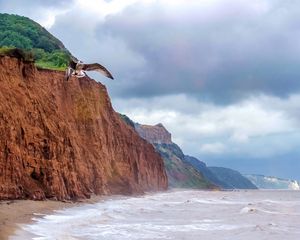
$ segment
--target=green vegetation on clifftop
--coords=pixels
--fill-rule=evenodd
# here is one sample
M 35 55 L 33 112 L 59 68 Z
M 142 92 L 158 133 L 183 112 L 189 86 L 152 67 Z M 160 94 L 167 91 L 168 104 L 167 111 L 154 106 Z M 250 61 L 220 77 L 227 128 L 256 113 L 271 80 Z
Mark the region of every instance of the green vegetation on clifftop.
M 38 67 L 43 68 L 59 70 L 64 70 L 68 64 L 71 55 L 69 51 L 64 47 L 63 43 L 56 38 L 40 25 L 28 18 L 16 15 L 6 14 L 0 14 L 0 52 L 2 54 L 10 49 L 16 48 L 24 50 L 27 55 L 31 55 L 35 62 Z

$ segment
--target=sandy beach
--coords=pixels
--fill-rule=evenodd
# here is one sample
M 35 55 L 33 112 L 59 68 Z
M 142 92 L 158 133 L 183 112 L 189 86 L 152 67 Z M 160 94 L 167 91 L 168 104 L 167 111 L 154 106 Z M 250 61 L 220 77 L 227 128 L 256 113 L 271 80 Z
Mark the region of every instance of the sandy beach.
M 68 203 L 56 201 L 49 201 L 51 200 L 43 201 L 19 200 L 14 200 L 10 201 L 0 201 L 0 239 L 5 240 L 18 229 L 18 224 L 30 223 L 34 213 L 40 213 L 44 214 L 49 213 L 54 210 L 61 209 L 72 206 L 79 203 Z
M 17 225 L 22 224 L 31 223 L 34 216 L 36 217 L 33 213 L 44 214 L 48 214 L 56 210 L 60 210 L 66 208 L 77 206 L 81 204 L 90 203 L 94 203 L 104 198 L 100 196 L 94 196 L 89 199 L 76 201 L 77 202 L 65 202 L 49 200 L 42 201 L 22 200 L 16 200 L 0 201 L 0 239 L 3 240 L 9 239 L 9 235 L 10 236 L 19 229 Z

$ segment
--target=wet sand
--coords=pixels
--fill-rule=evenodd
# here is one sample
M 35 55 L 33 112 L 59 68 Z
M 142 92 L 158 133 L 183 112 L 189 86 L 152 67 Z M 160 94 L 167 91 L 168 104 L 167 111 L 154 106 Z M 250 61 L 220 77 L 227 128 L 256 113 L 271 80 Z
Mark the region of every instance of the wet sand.
M 0 201 L 0 239 L 3 240 L 9 239 L 9 236 L 13 235 L 19 228 L 19 224 L 30 224 L 33 217 L 38 217 L 34 214 L 44 215 L 42 214 L 51 214 L 55 210 L 60 210 L 71 207 L 78 206 L 82 204 L 90 203 L 94 203 L 104 198 L 99 196 L 95 196 L 90 199 L 73 202 L 64 202 L 49 200 L 43 201 L 21 200 L 4 201 Z
M 30 223 L 31 219 L 34 215 L 34 213 L 39 213 L 48 214 L 52 212 L 53 210 L 62 209 L 66 207 L 74 206 L 74 203 L 67 203 L 55 201 L 42 201 L 20 200 L 15 200 L 11 201 L 0 201 L 0 239 L 9 239 L 8 237 L 16 231 L 18 227 L 18 224 L 23 224 Z

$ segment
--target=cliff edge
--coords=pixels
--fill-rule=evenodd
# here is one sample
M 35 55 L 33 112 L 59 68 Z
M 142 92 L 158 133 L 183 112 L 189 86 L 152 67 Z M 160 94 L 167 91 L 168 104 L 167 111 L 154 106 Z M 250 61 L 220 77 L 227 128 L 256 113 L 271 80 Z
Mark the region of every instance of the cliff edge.
M 153 190 L 163 190 L 167 188 L 167 178 L 162 158 L 155 151 L 152 145 L 141 139 L 135 131 L 124 123 L 112 107 L 105 86 L 87 77 L 78 79 L 74 77 L 68 82 L 64 81 L 64 73 L 59 71 L 43 70 L 37 70 L 33 63 L 28 63 L 16 58 L 1 56 L 0 61 L 0 199 L 39 199 L 52 198 L 60 200 L 82 198 L 86 198 L 93 194 L 125 194 L 140 193 Z

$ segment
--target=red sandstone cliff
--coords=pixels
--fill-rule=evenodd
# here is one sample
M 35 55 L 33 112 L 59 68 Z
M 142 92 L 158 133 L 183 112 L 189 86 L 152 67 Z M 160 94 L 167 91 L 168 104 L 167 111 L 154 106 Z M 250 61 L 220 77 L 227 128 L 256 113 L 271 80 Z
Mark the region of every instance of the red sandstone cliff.
M 151 125 L 142 125 L 138 124 L 135 126 L 136 130 L 142 138 L 153 144 L 171 144 L 173 143 L 171 139 L 171 133 L 169 133 L 163 125 L 159 123 L 159 124 L 153 126 Z
M 55 198 L 60 200 L 89 197 L 92 193 L 99 194 L 123 194 L 138 193 L 151 190 L 162 190 L 167 188 L 167 179 L 162 159 L 155 151 L 151 144 L 140 138 L 134 130 L 125 124 L 113 110 L 105 86 L 88 78 L 72 78 L 69 82 L 64 81 L 64 73 L 58 71 L 38 70 L 30 63 L 25 63 L 15 58 L 0 57 L 0 199 L 8 199 L 29 198 L 34 199 Z

